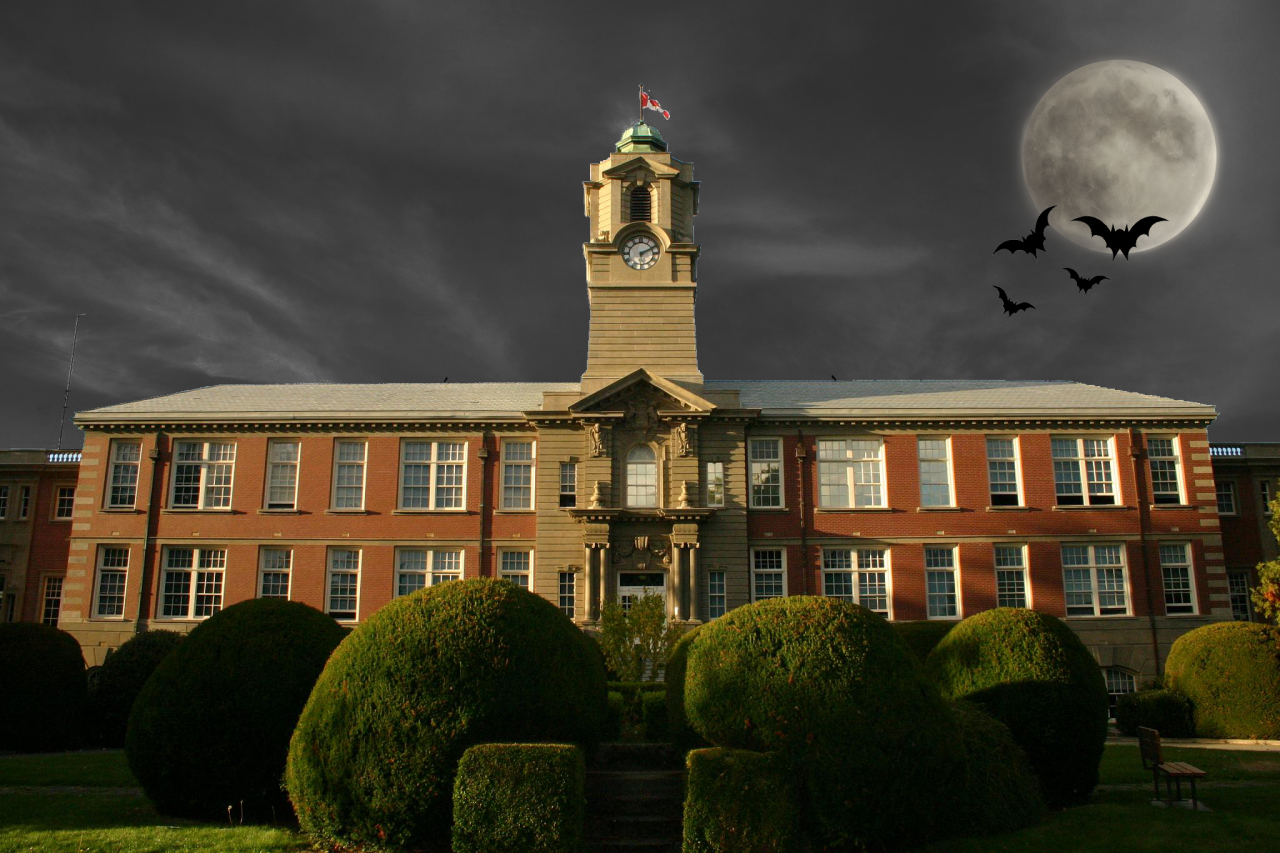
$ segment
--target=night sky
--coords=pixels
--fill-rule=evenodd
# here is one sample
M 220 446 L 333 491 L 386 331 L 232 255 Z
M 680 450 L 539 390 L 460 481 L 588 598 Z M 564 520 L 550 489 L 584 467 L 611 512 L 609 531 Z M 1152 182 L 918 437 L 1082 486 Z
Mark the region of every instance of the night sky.
M 1279 440 L 1280 140 L 1280 4 L 1218 2 L 738 4 L 588 4 L 359 2 L 4 2 L 0 18 L 0 448 L 54 446 L 75 314 L 82 312 L 71 412 L 225 382 L 576 381 L 585 367 L 588 312 L 581 244 L 589 238 L 580 185 L 635 117 L 639 82 L 673 114 L 653 119 L 676 157 L 694 162 L 701 188 L 698 318 L 701 371 L 710 379 L 930 378 L 1067 379 L 1217 405 L 1214 441 Z M 1219 153 L 1216 183 L 1197 221 L 1165 246 L 1114 261 L 1048 233 L 1047 256 L 991 254 L 998 242 L 1025 235 L 1037 216 L 1021 174 L 1021 133 L 1040 97 L 1067 72 L 1102 59 L 1135 59 L 1170 71 L 1201 99 L 1213 122 Z M 1061 267 L 1113 278 L 1082 295 Z M 1003 316 L 993 283 L 1038 309 Z M 79 447 L 80 433 L 68 426 L 64 445 Z

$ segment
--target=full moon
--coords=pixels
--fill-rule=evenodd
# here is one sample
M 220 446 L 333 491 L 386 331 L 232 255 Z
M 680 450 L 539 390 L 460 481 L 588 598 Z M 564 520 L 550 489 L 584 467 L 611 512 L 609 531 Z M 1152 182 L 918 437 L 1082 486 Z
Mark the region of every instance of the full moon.
M 1116 228 L 1130 226 L 1143 217 L 1154 215 L 1166 218 L 1138 240 L 1134 253 L 1152 249 L 1174 238 L 1194 220 L 1208 198 L 1216 172 L 1217 146 L 1210 120 L 1200 101 L 1181 81 L 1162 69 L 1138 61 L 1108 60 L 1084 66 L 1063 77 L 1042 97 L 1028 120 L 1022 142 L 1022 163 L 1025 181 L 1037 211 L 1055 205 L 1049 223 L 1072 242 L 1108 254 L 1102 239 L 1091 237 L 1089 227 L 1072 219 L 1089 214 Z

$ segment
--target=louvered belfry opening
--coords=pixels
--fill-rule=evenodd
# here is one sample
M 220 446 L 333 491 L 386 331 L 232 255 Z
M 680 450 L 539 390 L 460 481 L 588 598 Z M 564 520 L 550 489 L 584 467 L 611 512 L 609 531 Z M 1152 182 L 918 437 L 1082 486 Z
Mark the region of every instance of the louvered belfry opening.
M 630 221 L 635 222 L 640 221 L 647 222 L 651 221 L 651 194 L 647 187 L 637 185 L 631 189 L 630 200 Z

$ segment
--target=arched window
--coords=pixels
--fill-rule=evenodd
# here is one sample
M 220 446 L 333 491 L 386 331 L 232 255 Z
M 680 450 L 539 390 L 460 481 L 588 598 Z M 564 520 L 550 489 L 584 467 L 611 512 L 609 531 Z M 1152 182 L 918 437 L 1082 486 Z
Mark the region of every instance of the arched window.
M 643 444 L 634 448 L 628 453 L 626 478 L 627 498 L 627 506 L 641 508 L 657 508 L 657 470 L 656 455 L 653 449 Z
M 1136 680 L 1131 672 L 1117 667 L 1109 667 L 1104 669 L 1104 674 L 1107 688 L 1109 704 L 1109 714 L 1111 718 L 1115 718 L 1116 710 L 1120 695 L 1136 692 Z
M 646 222 L 651 221 L 651 211 L 652 205 L 650 189 L 638 185 L 631 188 L 630 201 L 630 221 L 635 222 L 641 221 Z

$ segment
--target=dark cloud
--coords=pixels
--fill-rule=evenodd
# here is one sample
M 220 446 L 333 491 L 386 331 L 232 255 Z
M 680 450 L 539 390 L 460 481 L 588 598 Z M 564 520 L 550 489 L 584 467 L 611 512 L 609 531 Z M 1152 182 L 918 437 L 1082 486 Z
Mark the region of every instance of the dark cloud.
M 643 82 L 674 114 L 661 128 L 676 156 L 695 161 L 702 184 L 699 335 L 702 369 L 709 378 L 1067 378 L 1218 405 L 1217 439 L 1276 439 L 1275 338 L 1279 166 L 1274 158 L 1277 9 L 1269 3 L 972 3 L 725 6 L 384 2 L 38 3 L 0 5 L 0 447 L 53 443 L 74 313 L 83 312 L 73 410 L 223 382 L 573 380 L 585 365 L 587 310 L 582 256 L 581 182 L 633 117 L 635 84 Z M 1040 261 L 990 255 L 998 241 L 1025 233 L 1035 215 L 1019 171 L 1021 129 L 1041 95 L 1069 70 L 1111 57 L 1146 61 L 1178 76 L 1210 110 L 1222 154 L 1215 186 L 1201 217 L 1173 242 L 1122 265 L 1053 237 Z M 1001 315 L 993 283 L 1038 308 L 1012 318 Z M 1083 296 L 1062 266 L 1113 278 Z

